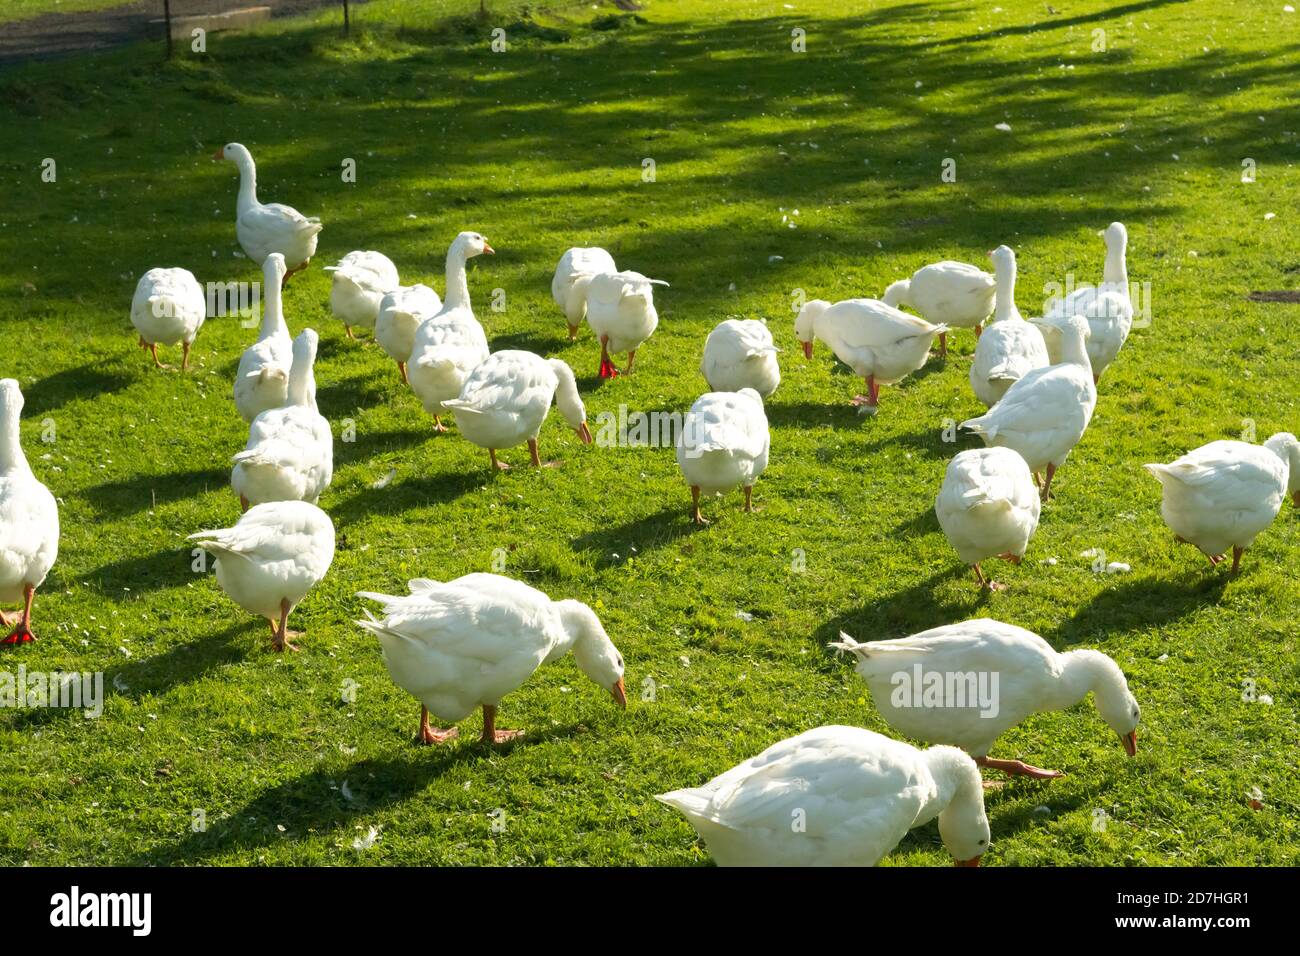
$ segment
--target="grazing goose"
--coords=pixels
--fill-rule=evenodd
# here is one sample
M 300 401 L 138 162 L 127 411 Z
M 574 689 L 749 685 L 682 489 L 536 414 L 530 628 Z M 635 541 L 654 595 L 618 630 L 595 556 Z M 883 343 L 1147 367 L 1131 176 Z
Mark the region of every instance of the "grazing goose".
M 978 338 L 981 334 L 983 323 L 994 310 L 995 277 L 974 266 L 965 263 L 945 260 L 925 266 L 915 272 L 911 278 L 894 282 L 885 291 L 881 301 L 892 307 L 909 307 L 931 322 L 942 324 L 950 328 L 973 328 Z M 939 333 L 940 357 L 946 357 L 946 331 Z
M 553 301 L 565 312 L 570 341 L 575 340 L 581 324 L 587 313 L 587 290 L 593 276 L 602 273 L 617 273 L 617 267 L 612 257 L 606 250 L 596 247 L 572 247 L 563 254 L 557 265 L 552 284 Z
M 1300 445 L 1290 433 L 1277 433 L 1260 446 L 1236 440 L 1218 440 L 1197 448 L 1169 464 L 1147 464 L 1143 466 L 1163 485 L 1162 516 L 1179 541 L 1193 544 L 1207 556 L 1213 566 L 1218 564 L 1229 547 L 1233 553 L 1232 574 L 1237 574 L 1243 552 L 1251 546 L 1257 535 L 1271 524 L 1280 510 L 1288 492 L 1294 470 L 1300 463 Z
M 1001 591 L 1005 586 L 986 579 L 980 567 L 980 561 L 996 556 L 1019 565 L 1039 521 L 1040 503 L 1028 466 L 1018 453 L 1008 448 L 992 447 L 959 452 L 948 465 L 935 507 L 940 526 L 963 562 L 972 566 L 981 588 Z
M 333 273 L 330 298 L 331 312 L 344 323 L 347 336 L 353 338 L 352 326 L 374 329 L 382 298 L 388 293 L 399 288 L 400 282 L 396 266 L 387 256 L 375 251 L 356 250 L 348 253 L 334 266 L 325 266 L 325 271 Z
M 139 335 L 139 346 L 151 352 L 156 368 L 167 368 L 158 358 L 156 346 L 182 344 L 183 356 L 181 370 L 187 370 L 190 347 L 204 322 L 206 311 L 206 298 L 204 290 L 192 273 L 182 268 L 154 268 L 145 273 L 137 284 L 132 303 L 131 320 Z
M 293 356 L 285 405 L 260 413 L 251 424 L 246 448 L 234 456 L 231 483 L 246 511 L 249 505 L 275 501 L 301 500 L 315 504 L 332 479 L 332 435 L 328 421 L 320 415 L 316 405 L 313 366 L 319 340 L 314 330 L 306 329 L 293 341 Z
M 1086 430 L 1095 407 L 1097 395 L 1085 346 L 1089 328 L 1083 318 L 1076 316 L 1068 319 L 1064 334 L 1064 361 L 1060 364 L 1032 370 L 1012 385 L 1000 401 L 982 416 L 962 422 L 960 428 L 978 433 L 987 446 L 1001 446 L 1011 448 L 1023 457 L 1038 481 L 1038 472 L 1046 467 L 1046 478 L 1042 485 L 1042 499 L 1047 502 L 1053 477 Z
M 262 321 L 257 341 L 242 353 L 236 374 L 233 389 L 234 402 L 239 413 L 246 422 L 252 422 L 262 411 L 282 406 L 286 400 L 293 345 L 283 314 L 281 288 L 286 269 L 283 256 L 273 252 L 263 263 L 265 294 Z
M 397 288 L 382 297 L 375 325 L 375 339 L 381 347 L 397 364 L 402 382 L 408 384 L 408 364 L 414 343 L 415 334 L 420 324 L 440 311 L 443 306 L 435 290 L 422 284 Z
M 1062 322 L 1072 315 L 1083 316 L 1088 322 L 1091 332 L 1087 345 L 1095 382 L 1116 358 L 1131 330 L 1134 313 L 1130 295 L 1126 264 L 1127 231 L 1121 222 L 1112 222 L 1103 233 L 1107 250 L 1102 281 L 1098 286 L 1084 285 L 1065 296 L 1055 298 L 1047 304 L 1042 318 L 1033 320 L 1043 331 L 1051 362 L 1060 362 Z
M 1003 244 L 988 254 L 994 264 L 996 280 L 996 303 L 993 320 L 978 340 L 968 378 L 976 396 L 987 408 L 995 405 L 1012 385 L 1034 369 L 1051 365 L 1043 334 L 1039 328 L 1023 319 L 1015 303 L 1016 264 L 1015 253 Z
M 880 385 L 895 383 L 924 366 L 934 336 L 947 330 L 944 324 L 935 325 L 874 299 L 848 299 L 832 304 L 823 300 L 811 300 L 805 303 L 795 319 L 796 336 L 803 346 L 805 357 L 811 359 L 815 339 L 824 342 L 837 357 L 866 381 L 867 394 L 856 396 L 851 403 L 874 415 L 878 411 Z
M 780 382 L 780 371 L 777 359 L 778 349 L 766 324 L 757 320 L 742 320 L 728 319 L 716 326 L 706 338 L 700 371 L 713 391 L 738 391 L 744 388 L 752 389 L 765 399 L 773 394 Z
M 943 843 L 959 866 L 976 866 L 989 845 L 990 833 L 979 770 L 972 759 L 958 748 L 942 746 L 922 750 L 865 729 L 825 725 L 782 741 L 700 786 L 659 795 L 656 799 L 683 812 L 720 866 L 872 866 L 894 848 L 910 830 L 936 818 Z
M 867 684 L 879 714 L 896 731 L 927 743 L 954 745 L 971 754 L 979 765 L 1007 773 L 1047 779 L 1062 776 L 1058 771 L 1040 769 L 1016 760 L 993 759 L 986 756 L 998 737 L 1034 713 L 1067 710 L 1092 693 L 1099 714 L 1121 740 L 1129 756 L 1135 755 L 1140 710 L 1119 666 L 1106 654 L 1085 648 L 1058 654 L 1043 638 L 1020 627 L 988 619 L 978 619 L 934 628 L 902 639 L 860 643 L 845 634 L 829 646 L 855 655 L 857 672 Z
M 636 350 L 652 335 L 659 323 L 653 296 L 653 287 L 657 285 L 668 287 L 668 282 L 652 279 L 633 271 L 599 273 L 591 278 L 587 288 L 587 320 L 601 344 L 600 378 L 611 378 L 620 373 L 610 359 L 610 353 L 628 352 L 627 374 L 632 372 Z
M 504 470 L 510 466 L 497 460 L 496 451 L 527 442 L 534 467 L 541 467 L 537 438 L 553 397 L 563 419 L 577 432 L 584 444 L 591 444 L 592 437 L 586 422 L 586 414 L 571 367 L 559 359 L 546 360 L 528 351 L 504 350 L 492 354 L 472 371 L 457 398 L 444 401 L 442 405 L 453 413 L 462 435 L 472 443 L 488 450 L 492 468 Z
M 35 640 L 30 624 L 35 591 L 43 583 L 57 556 L 59 541 L 59 522 L 57 502 L 47 488 L 33 475 L 22 448 L 20 434 L 20 417 L 24 402 L 19 383 L 13 379 L 0 380 L 0 537 L 0 604 L 24 603 L 22 614 L 12 617 L 0 611 L 0 626 L 12 629 L 0 644 L 12 645 Z
M 430 712 L 446 723 L 456 723 L 481 706 L 483 714 L 482 742 L 501 744 L 522 736 L 523 731 L 497 729 L 494 722 L 500 699 L 521 686 L 541 665 L 555 661 L 571 651 L 578 668 L 625 708 L 624 661 L 589 606 L 575 600 L 553 601 L 545 594 L 521 582 L 494 574 L 472 573 L 446 583 L 425 579 L 410 580 L 408 597 L 362 592 L 358 595 L 382 603 L 384 616 L 381 620 L 370 614 L 355 623 L 378 638 L 392 681 L 422 702 L 417 743 L 441 743 L 458 736 L 458 728 L 433 729 L 428 721 Z
M 426 319 L 415 329 L 408 352 L 410 385 L 428 412 L 434 415 L 436 431 L 446 431 L 440 416 L 447 412 L 442 402 L 456 398 L 473 368 L 487 357 L 488 347 L 485 332 L 474 314 L 467 283 L 466 266 L 468 259 L 483 254 L 494 254 L 494 250 L 482 235 L 467 231 L 457 235 L 448 250 L 445 266 L 447 299 L 440 309 Z
M 746 513 L 753 510 L 751 498 L 753 485 L 766 468 L 770 443 L 768 424 L 761 397 L 754 389 L 746 388 L 736 392 L 712 392 L 702 395 L 692 406 L 683 424 L 676 450 L 677 461 L 690 487 L 693 501 L 692 520 L 701 525 L 709 523 L 700 512 L 700 494 L 720 495 L 737 487 L 743 487 Z
M 293 208 L 279 203 L 263 204 L 257 200 L 256 169 L 251 153 L 240 143 L 230 143 L 215 153 L 213 159 L 233 161 L 239 170 L 240 182 L 236 208 L 236 233 L 239 244 L 250 260 L 260 266 L 269 254 L 277 252 L 284 256 L 287 268 L 285 280 L 305 267 L 316 251 L 318 234 L 323 227 L 318 217 L 306 217 Z
M 287 617 L 317 583 L 323 579 L 332 562 L 335 546 L 335 531 L 329 516 L 319 508 L 307 502 L 287 500 L 258 504 L 245 512 L 233 528 L 200 531 L 188 537 L 216 558 L 215 571 L 219 586 L 234 602 L 247 611 L 270 621 L 275 651 L 298 650 L 288 639 L 300 635 L 287 629 Z

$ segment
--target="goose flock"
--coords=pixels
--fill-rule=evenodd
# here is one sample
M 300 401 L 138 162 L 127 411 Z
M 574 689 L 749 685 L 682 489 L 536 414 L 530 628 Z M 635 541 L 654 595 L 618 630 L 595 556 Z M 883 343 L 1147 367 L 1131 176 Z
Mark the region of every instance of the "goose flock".
M 937 819 L 940 837 L 958 864 L 975 865 L 991 841 L 979 768 L 1046 779 L 1060 773 L 988 755 L 1000 735 L 1035 713 L 1067 709 L 1088 696 L 1130 756 L 1135 755 L 1140 708 L 1117 663 L 1097 650 L 1058 652 L 1033 632 L 992 619 L 947 624 L 903 639 L 860 642 L 845 633 L 831 647 L 852 657 L 883 721 L 900 734 L 931 746 L 923 750 L 864 729 L 826 725 L 784 740 L 705 783 L 658 797 L 687 818 L 719 864 L 875 864 L 913 828 Z M 980 565 L 993 558 L 1021 562 L 1054 492 L 1053 480 L 1092 423 L 1101 376 L 1118 359 L 1133 326 L 1123 224 L 1106 227 L 1102 281 L 1050 301 L 1041 316 L 1024 319 L 1015 305 L 1016 257 L 1006 245 L 989 252 L 993 273 L 953 260 L 933 263 L 888 286 L 881 299 L 809 300 L 798 309 L 793 331 L 808 361 L 820 341 L 866 385 L 851 402 L 865 414 L 878 414 L 881 386 L 900 382 L 926 365 L 934 339 L 969 330 L 978 338 L 969 374 L 972 394 L 988 410 L 959 426 L 986 445 L 954 455 L 934 499 L 939 526 L 982 589 L 1000 589 Z M 243 508 L 237 524 L 190 535 L 215 561 L 216 583 L 240 608 L 269 622 L 275 651 L 298 650 L 288 617 L 330 570 L 335 548 L 335 526 L 318 504 L 333 478 L 333 436 L 316 403 L 317 333 L 308 327 L 292 338 L 283 312 L 282 288 L 315 255 L 322 222 L 281 203 L 261 204 L 250 150 L 233 142 L 215 153 L 239 168 L 236 238 L 248 259 L 262 270 L 266 302 L 256 339 L 241 356 L 233 385 L 234 411 L 248 423 L 248 444 L 232 454 L 231 485 Z M 486 451 L 492 470 L 509 468 L 497 453 L 526 444 L 533 467 L 546 467 L 538 439 L 552 404 L 585 444 L 593 442 L 583 398 L 571 366 L 524 350 L 492 350 L 471 304 L 466 261 L 495 252 L 483 234 L 465 230 L 447 248 L 445 297 L 424 284 L 402 285 L 397 266 L 380 251 L 352 250 L 331 267 L 330 309 L 350 338 L 368 329 L 442 432 L 451 418 L 462 438 Z M 624 661 L 593 609 L 497 574 L 473 573 L 449 582 L 411 579 L 406 596 L 358 591 L 382 609 L 355 623 L 375 636 L 392 680 L 421 704 L 417 741 L 436 745 L 457 736 L 456 722 L 481 709 L 484 744 L 504 744 L 523 733 L 496 727 L 497 707 L 542 665 L 570 653 L 583 673 L 625 708 Z M 683 417 L 675 454 L 691 498 L 691 520 L 706 525 L 700 499 L 740 490 L 749 513 L 753 487 L 769 463 L 770 437 L 764 403 L 781 386 L 780 349 L 761 320 L 726 320 L 702 342 L 701 374 L 708 386 Z M 1144 466 L 1162 487 L 1162 516 L 1174 534 L 1218 564 L 1230 550 L 1235 575 L 1244 552 L 1277 516 L 1288 496 L 1300 508 L 1300 442 L 1280 432 L 1262 444 L 1215 440 L 1167 464 Z M 22 609 L 3 618 L 8 646 L 31 642 L 33 598 L 57 558 L 60 525 L 56 500 L 29 468 L 18 434 L 23 397 L 16 380 L 0 380 L 0 601 Z M 657 331 L 656 291 L 669 283 L 618 267 L 605 249 L 574 247 L 561 254 L 550 290 L 574 340 L 586 322 L 599 345 L 598 376 L 633 374 L 636 355 Z M 184 268 L 150 268 L 138 282 L 130 321 L 159 368 L 157 345 L 183 346 L 182 371 L 205 318 L 204 287 Z M 971 694 L 956 701 L 942 681 L 952 675 L 971 675 Z M 917 700 L 896 694 L 900 675 L 916 679 Z

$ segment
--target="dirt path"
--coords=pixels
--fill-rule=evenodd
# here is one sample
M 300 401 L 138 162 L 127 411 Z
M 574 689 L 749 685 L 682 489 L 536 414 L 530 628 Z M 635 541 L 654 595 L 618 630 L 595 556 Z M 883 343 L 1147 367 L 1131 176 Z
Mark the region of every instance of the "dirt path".
M 162 17 L 163 0 L 137 0 L 114 8 L 70 14 L 50 14 L 0 25 L 0 66 L 31 59 L 42 59 L 101 50 L 130 43 L 146 37 L 148 20 Z M 290 16 L 323 7 L 337 7 L 341 23 L 341 0 L 172 0 L 172 16 L 177 16 L 224 11 L 246 6 L 267 5 L 275 18 Z M 351 0 L 350 6 L 360 8 L 365 0 Z

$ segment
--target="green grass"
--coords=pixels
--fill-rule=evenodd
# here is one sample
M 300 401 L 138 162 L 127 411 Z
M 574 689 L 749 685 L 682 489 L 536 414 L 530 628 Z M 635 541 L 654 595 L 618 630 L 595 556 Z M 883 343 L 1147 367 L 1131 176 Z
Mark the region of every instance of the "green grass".
M 12 146 L 0 163 L 7 201 L 0 217 L 3 370 L 26 389 L 23 438 L 35 471 L 62 501 L 61 557 L 36 602 L 36 645 L 3 651 L 4 667 L 105 671 L 116 684 L 98 721 L 54 710 L 0 713 L 0 860 L 10 863 L 386 863 L 683 864 L 707 859 L 689 827 L 652 794 L 702 781 L 782 738 L 826 722 L 886 729 L 849 666 L 824 648 L 839 630 L 872 640 L 985 614 L 1041 632 L 1056 648 L 1097 647 L 1116 657 L 1143 707 L 1139 757 L 1130 761 L 1090 704 L 1034 718 L 1004 737 L 996 751 L 1069 772 L 1051 785 L 1017 782 L 988 796 L 993 865 L 1297 863 L 1297 513 L 1289 505 L 1230 582 L 1162 526 L 1157 485 L 1139 467 L 1257 423 L 1259 437 L 1300 426 L 1293 306 L 1247 302 L 1249 289 L 1297 287 L 1297 19 L 1276 3 L 1064 1 L 1046 20 L 1042 3 L 882 3 L 849 15 L 833 0 L 726 3 L 679 0 L 594 31 L 590 5 L 538 16 L 559 34 L 509 25 L 510 51 L 494 55 L 475 25 L 340 35 L 332 25 L 285 25 L 249 37 L 213 36 L 209 56 L 159 64 L 136 51 L 0 73 L 0 111 Z M 923 263 L 947 257 L 976 262 L 1001 241 L 1019 252 L 1021 309 L 1036 310 L 1044 283 L 1101 274 L 1100 228 L 1116 218 L 1129 224 L 1131 277 L 1152 284 L 1154 324 L 1135 333 L 1104 381 L 1093 425 L 1067 464 L 1023 566 L 996 568 L 1010 591 L 982 599 L 939 530 L 931 506 L 953 446 L 942 441 L 943 422 L 979 412 L 966 380 L 973 339 L 884 395 L 877 419 L 858 418 L 846 401 L 860 386 L 824 352 L 805 363 L 792 336 L 792 290 L 832 299 L 874 294 Z M 783 351 L 783 383 L 769 404 L 773 453 L 750 516 L 733 496 L 706 508 L 714 524 L 696 531 L 671 450 L 583 447 L 553 414 L 541 442 L 564 468 L 489 476 L 484 453 L 453 434 L 439 437 L 377 347 L 349 342 L 328 312 L 325 265 L 354 247 L 385 250 L 410 280 L 441 282 L 444 247 L 463 228 L 482 230 L 499 254 L 474 262 L 469 286 L 495 348 L 527 348 L 573 364 L 590 411 L 684 409 L 705 387 L 696 370 L 705 333 L 727 315 L 768 318 Z M 244 141 L 258 158 L 262 194 L 325 219 L 318 261 L 286 290 L 289 326 L 320 330 L 319 404 L 338 430 L 354 419 L 357 441 L 336 443 L 336 479 L 322 501 L 340 533 L 333 570 L 296 613 L 303 653 L 273 656 L 266 631 L 192 569 L 184 535 L 238 518 L 227 467 L 247 434 L 230 401 L 231 371 L 252 334 L 227 317 L 203 326 L 190 373 L 156 372 L 137 348 L 127 315 L 135 280 L 151 265 L 186 265 L 204 281 L 257 278 L 233 243 L 234 169 L 207 159 L 226 140 Z M 477 718 L 445 749 L 411 745 L 419 706 L 390 682 L 375 643 L 349 624 L 366 605 L 353 592 L 488 569 L 502 547 L 509 572 L 553 594 L 592 602 L 627 660 L 630 708 L 623 714 L 567 660 L 543 670 L 502 704 L 501 725 L 530 731 L 522 746 L 491 754 L 474 743 Z M 663 279 L 660 329 L 638 355 L 636 374 L 599 385 L 591 333 L 570 345 L 548 291 L 554 260 L 573 244 L 607 246 L 620 264 Z M 886 862 L 941 865 L 947 858 L 933 824 L 912 833 Z M 1094 575 L 1080 553 L 1099 546 L 1130 575 Z M 359 182 L 339 182 L 343 158 L 359 160 Z M 353 838 L 381 826 L 377 846 L 357 852 Z M 1275 703 L 1242 701 L 1247 677 Z M 790 52 L 791 28 L 807 30 L 808 53 Z M 40 182 L 42 158 L 58 160 L 58 182 Z M 1258 183 L 1240 183 L 1244 157 L 1258 163 Z M 957 183 L 940 182 L 943 158 L 957 159 Z M 657 182 L 640 182 L 644 157 L 657 160 Z M 503 314 L 488 309 L 494 288 L 508 293 Z M 1105 833 L 1090 829 L 1096 808 L 1113 820 Z M 206 811 L 207 832 L 190 832 L 194 809 Z M 1106 30 L 1108 50 L 1091 53 L 1094 29 Z

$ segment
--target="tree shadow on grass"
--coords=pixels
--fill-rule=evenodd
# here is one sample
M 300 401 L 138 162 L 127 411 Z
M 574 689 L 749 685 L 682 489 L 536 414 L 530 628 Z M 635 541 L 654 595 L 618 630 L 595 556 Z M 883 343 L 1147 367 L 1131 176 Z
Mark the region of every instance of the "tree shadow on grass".
M 392 484 L 382 488 L 366 487 L 340 502 L 330 504 L 329 510 L 339 527 L 381 515 L 394 515 L 416 508 L 451 502 L 491 481 L 494 476 L 485 469 L 481 471 L 458 471 L 414 478 Z
M 667 545 L 680 538 L 698 531 L 707 533 L 707 527 L 696 526 L 689 518 L 689 497 L 684 497 L 682 506 L 670 507 L 611 528 L 604 528 L 573 539 L 574 550 L 592 552 L 596 557 L 597 568 L 621 563 L 609 556 L 614 553 L 627 554 L 632 546 L 640 553 Z
M 1104 589 L 1046 638 L 1056 647 L 1080 643 L 1103 643 L 1135 630 L 1165 627 L 1202 608 L 1218 602 L 1231 579 L 1222 567 L 1212 570 L 1207 567 L 1201 575 L 1175 580 L 1144 578 Z
M 83 580 L 106 596 L 119 597 L 126 589 L 138 594 L 178 587 L 195 580 L 200 576 L 190 567 L 193 559 L 188 546 L 177 546 L 161 549 L 149 555 L 124 559 L 104 565 L 84 576 Z
M 397 430 L 377 430 L 359 429 L 354 441 L 335 440 L 335 466 L 359 462 L 367 462 L 378 453 L 400 451 L 436 438 L 438 434 L 430 429 L 409 428 Z
M 350 824 L 358 818 L 418 797 L 430 784 L 454 766 L 488 756 L 492 752 L 475 737 L 460 739 L 452 744 L 423 748 L 411 742 L 397 745 L 407 748 L 401 755 L 384 759 L 368 758 L 337 770 L 316 769 L 265 791 L 244 806 L 209 825 L 205 832 L 190 834 L 178 843 L 145 851 L 129 865 L 167 865 L 198 863 L 218 854 L 252 852 L 312 831 L 318 834 L 336 830 L 351 836 Z M 504 753 L 582 734 L 585 725 L 576 723 L 565 726 L 529 729 L 525 738 L 495 750 Z M 344 780 L 365 782 L 353 801 L 346 800 L 337 784 Z
M 528 351 L 544 357 L 553 356 L 575 343 L 570 343 L 566 335 L 553 334 L 548 331 L 529 330 L 491 337 L 491 345 L 494 352 L 508 349 Z
M 23 414 L 25 418 L 34 418 L 46 415 L 77 399 L 96 399 L 103 395 L 124 389 L 134 381 L 132 377 L 118 371 L 106 371 L 101 361 L 61 371 L 45 377 L 29 388 L 24 385 L 24 405 Z
M 402 387 L 395 364 L 389 363 L 382 367 L 382 372 L 354 376 L 320 388 L 317 393 L 317 403 L 322 415 L 331 420 L 343 417 L 358 410 L 388 403 L 392 398 L 394 389 Z M 383 381 L 387 374 L 391 374 L 391 382 Z
M 162 475 L 139 475 L 129 479 L 107 482 L 83 489 L 80 493 L 98 512 L 125 515 L 153 508 L 158 504 L 191 499 L 212 490 L 229 490 L 230 474 L 229 469 L 207 468 Z

